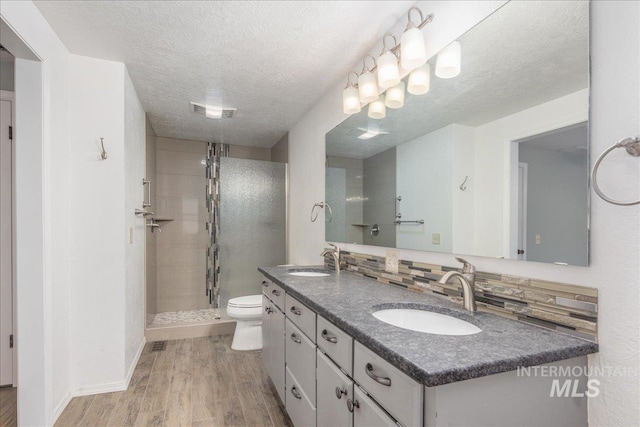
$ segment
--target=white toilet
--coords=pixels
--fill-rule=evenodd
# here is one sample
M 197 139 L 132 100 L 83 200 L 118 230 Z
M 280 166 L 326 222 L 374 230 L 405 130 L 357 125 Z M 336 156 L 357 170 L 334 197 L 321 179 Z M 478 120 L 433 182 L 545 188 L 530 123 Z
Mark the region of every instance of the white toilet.
M 232 298 L 228 301 L 227 308 L 227 315 L 232 318 L 237 320 L 236 326 L 231 348 L 238 351 L 257 350 L 262 349 L 262 294 Z

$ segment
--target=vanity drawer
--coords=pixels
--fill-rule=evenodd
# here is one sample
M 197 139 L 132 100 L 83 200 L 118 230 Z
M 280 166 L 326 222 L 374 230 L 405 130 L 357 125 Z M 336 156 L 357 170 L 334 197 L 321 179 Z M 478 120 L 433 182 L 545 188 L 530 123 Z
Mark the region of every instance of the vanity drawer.
M 392 418 L 371 399 L 357 386 L 355 386 L 354 396 L 353 423 L 353 427 L 397 427 L 398 425 L 394 419 Z
M 379 403 L 394 417 L 403 424 L 409 426 L 422 425 L 423 389 L 421 385 L 368 349 L 357 341 L 354 346 L 354 379 Z
M 285 291 L 281 287 L 265 277 L 264 276 L 261 283 L 262 285 L 262 292 L 272 301 L 276 304 L 276 306 L 282 310 L 284 310 L 285 296 Z
M 315 342 L 316 313 L 290 295 L 291 294 L 287 294 L 285 300 L 286 309 L 285 312 L 286 316 L 291 319 L 294 324 L 313 342 Z
M 285 336 L 286 336 L 285 353 L 286 366 L 295 376 L 299 385 L 308 397 L 311 403 L 315 405 L 316 389 L 316 349 L 315 344 L 308 339 L 291 321 L 290 319 L 286 319 Z
M 317 319 L 316 344 L 344 371 L 350 376 L 353 376 L 353 338 L 331 323 L 318 314 Z
M 301 388 L 299 384 L 289 368 L 286 368 L 286 403 L 285 405 L 287 412 L 295 427 L 316 427 L 316 412 L 315 408 Z

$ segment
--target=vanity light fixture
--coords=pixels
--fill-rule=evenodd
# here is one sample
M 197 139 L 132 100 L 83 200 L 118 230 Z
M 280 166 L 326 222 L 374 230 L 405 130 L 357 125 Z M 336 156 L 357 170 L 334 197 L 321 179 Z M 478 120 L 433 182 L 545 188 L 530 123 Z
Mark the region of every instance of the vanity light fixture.
M 358 86 L 357 79 L 358 81 L 358 76 L 356 72 L 349 73 L 347 84 L 343 92 L 343 112 L 348 115 L 357 113 L 361 111 L 361 105 L 359 95 Z M 352 74 L 356 76 L 356 83 L 351 82 L 350 78 Z
M 410 74 L 408 80 L 407 91 L 414 95 L 422 95 L 428 93 L 430 89 L 430 77 L 431 69 L 430 64 L 426 63 L 423 65 L 413 70 Z
M 395 109 L 400 108 L 404 105 L 405 93 L 405 81 L 401 81 L 396 85 L 386 90 L 385 103 L 386 107 Z
M 437 56 L 435 71 L 435 75 L 440 78 L 447 79 L 455 77 L 459 75 L 461 71 L 461 44 L 457 41 L 455 41 L 441 51 Z
M 375 119 L 382 119 L 386 116 L 385 95 L 380 93 L 379 98 L 369 104 L 368 113 L 368 117 Z
M 420 26 L 425 20 L 421 10 L 415 6 L 410 8 L 407 14 L 408 22 L 407 26 L 401 38 L 401 63 L 403 68 L 407 70 L 412 70 L 424 64 L 427 60 L 425 43 L 423 34 Z M 419 13 L 420 21 L 418 25 L 414 24 L 411 18 L 411 12 L 415 10 Z
M 358 78 L 359 100 L 364 104 L 374 101 L 378 98 L 378 87 L 376 78 L 372 70 L 374 69 L 376 65 L 374 56 L 368 55 L 363 60 L 363 68 L 361 73 Z M 375 64 L 372 68 L 367 67 L 366 60 L 369 56 Z
M 394 35 L 388 32 L 383 38 L 383 49 L 377 61 L 378 85 L 383 88 L 388 88 L 397 85 L 400 81 L 400 76 L 398 64 L 398 59 L 395 53 L 390 50 L 397 46 L 397 41 Z M 393 38 L 394 44 L 392 48 L 386 47 L 386 41 L 387 37 Z
M 347 84 L 343 92 L 343 110 L 345 114 L 354 114 L 361 111 L 361 104 L 372 103 L 379 100 L 378 93 L 379 88 L 387 89 L 392 88 L 391 95 L 387 105 L 391 108 L 401 108 L 404 103 L 404 83 L 400 87 L 400 71 L 397 56 L 400 52 L 400 63 L 405 70 L 410 71 L 426 63 L 426 52 L 423 35 L 421 31 L 424 26 L 433 21 L 434 15 L 430 14 L 424 18 L 422 11 L 416 7 L 411 7 L 408 12 L 408 24 L 399 44 L 393 34 L 387 33 L 383 38 L 383 50 L 377 62 L 373 56 L 369 55 L 363 59 L 363 68 L 360 74 L 353 72 L 349 75 Z M 382 102 L 369 107 L 369 117 L 382 119 L 385 115 L 385 97 L 381 96 Z M 414 9 L 420 15 L 420 23 L 411 22 L 411 13 Z M 386 44 L 386 40 L 390 35 L 394 40 L 394 46 L 390 49 Z M 369 67 L 365 64 L 368 56 L 373 62 L 373 66 Z M 358 79 L 357 83 L 351 82 L 350 77 L 354 73 Z M 355 100 L 355 94 L 357 90 L 359 104 Z M 409 92 L 414 93 L 414 86 L 410 86 Z M 373 74 L 378 71 L 378 78 Z M 428 89 L 428 76 L 427 79 L 427 88 L 424 94 Z

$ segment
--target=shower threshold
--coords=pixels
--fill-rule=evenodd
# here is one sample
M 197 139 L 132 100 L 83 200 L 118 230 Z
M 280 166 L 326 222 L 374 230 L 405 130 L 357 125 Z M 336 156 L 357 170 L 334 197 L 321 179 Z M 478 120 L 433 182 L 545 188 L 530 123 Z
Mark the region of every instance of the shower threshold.
M 148 324 L 145 330 L 145 337 L 147 341 L 153 341 L 173 339 L 181 339 L 231 334 L 235 331 L 235 320 L 227 316 L 225 309 L 200 309 L 198 310 L 190 310 L 171 312 L 164 312 L 156 314 Z

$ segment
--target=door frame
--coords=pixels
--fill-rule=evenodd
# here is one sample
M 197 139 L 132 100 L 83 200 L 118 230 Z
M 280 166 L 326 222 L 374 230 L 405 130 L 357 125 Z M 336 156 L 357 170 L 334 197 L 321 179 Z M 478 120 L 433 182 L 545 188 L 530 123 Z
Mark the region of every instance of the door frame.
M 11 242 L 10 246 L 11 256 L 11 271 L 10 302 L 9 309 L 11 312 L 11 322 L 10 333 L 12 336 L 15 332 L 16 318 L 16 299 L 15 250 L 16 244 L 15 221 L 15 150 L 14 143 L 15 139 L 12 135 L 11 143 L 11 199 L 10 203 L 11 209 Z M 0 90 L 0 100 L 11 102 L 11 121 L 10 126 L 15 129 L 15 92 Z M 17 356 L 14 345 L 11 352 L 12 386 L 17 388 Z M 3 335 L 0 339 L 5 340 Z M 0 305 L 0 312 L 2 308 Z
M 518 180 L 518 197 L 519 201 L 518 206 L 518 235 L 520 240 L 518 249 L 523 250 L 523 253 L 519 255 L 517 259 L 527 261 L 527 205 L 528 183 L 528 164 L 523 162 L 519 162 L 518 167 L 519 171 L 522 171 L 522 175 L 518 174 L 523 178 Z

